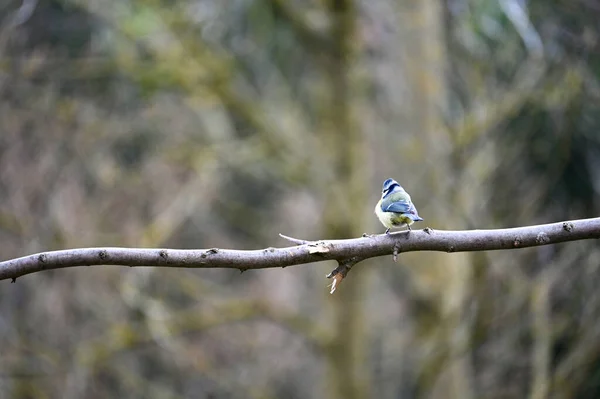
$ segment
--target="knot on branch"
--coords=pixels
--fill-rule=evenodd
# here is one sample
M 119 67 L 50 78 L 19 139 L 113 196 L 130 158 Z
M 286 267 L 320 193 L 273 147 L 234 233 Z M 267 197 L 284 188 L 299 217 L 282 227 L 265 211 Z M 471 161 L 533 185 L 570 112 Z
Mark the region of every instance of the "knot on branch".
M 219 249 L 217 248 L 211 248 L 205 251 L 200 255 L 202 257 L 200 258 L 205 258 L 209 256 L 210 255 L 219 253 Z
M 393 248 L 393 261 L 396 262 L 397 262 L 397 259 L 400 252 L 400 248 L 399 248 L 398 244 L 395 244 Z
M 328 253 L 333 246 L 331 243 L 323 241 L 319 241 L 319 242 L 308 244 L 308 252 L 311 254 L 323 254 Z
M 295 238 L 291 237 L 281 234 L 278 235 L 285 239 L 298 245 L 307 245 L 307 247 L 309 254 L 325 254 L 329 252 L 333 248 L 333 244 L 331 242 L 322 240 L 320 241 L 308 241 Z
M 540 245 L 546 244 L 550 242 L 550 238 L 546 233 L 542 232 L 540 232 L 536 237 L 536 243 Z

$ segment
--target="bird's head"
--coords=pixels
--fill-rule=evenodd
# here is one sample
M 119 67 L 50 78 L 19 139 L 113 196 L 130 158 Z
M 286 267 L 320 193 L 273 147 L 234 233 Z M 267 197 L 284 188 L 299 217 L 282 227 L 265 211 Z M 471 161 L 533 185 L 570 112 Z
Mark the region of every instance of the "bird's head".
M 404 191 L 404 189 L 400 186 L 398 182 L 397 183 L 394 179 L 388 178 L 390 179 L 385 180 L 383 184 L 382 195 L 382 197 L 384 197 L 390 193 L 392 192 L 401 190 Z

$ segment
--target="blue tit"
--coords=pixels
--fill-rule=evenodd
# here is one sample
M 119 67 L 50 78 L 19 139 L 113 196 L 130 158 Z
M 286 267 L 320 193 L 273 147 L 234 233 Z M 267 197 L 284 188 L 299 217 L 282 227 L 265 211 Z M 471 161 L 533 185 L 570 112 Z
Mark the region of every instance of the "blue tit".
M 424 221 L 419 215 L 416 208 L 412 202 L 409 194 L 394 180 L 390 178 L 383 183 L 382 197 L 375 207 L 375 213 L 381 222 L 387 229 L 385 233 L 389 234 L 390 228 L 407 226 L 410 231 L 410 225 L 417 221 Z

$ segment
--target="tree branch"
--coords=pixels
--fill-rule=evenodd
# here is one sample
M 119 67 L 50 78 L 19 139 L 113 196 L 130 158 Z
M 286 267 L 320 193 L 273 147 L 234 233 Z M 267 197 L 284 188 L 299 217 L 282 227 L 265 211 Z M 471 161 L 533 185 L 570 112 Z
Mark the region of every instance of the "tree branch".
M 335 259 L 340 265 L 326 277 L 333 278 L 332 293 L 354 264 L 369 258 L 415 251 L 438 251 L 449 252 L 480 251 L 524 248 L 570 241 L 600 238 L 600 217 L 548 224 L 507 229 L 456 231 L 435 230 L 428 228 L 422 230 L 404 231 L 352 239 L 336 240 L 306 241 L 280 235 L 298 245 L 294 247 L 253 250 L 204 249 L 198 250 L 154 249 L 108 247 L 74 249 L 45 252 L 0 262 L 0 280 L 10 279 L 14 282 L 18 277 L 40 271 L 79 266 L 107 265 L 200 268 L 234 268 L 242 270 L 282 267 Z

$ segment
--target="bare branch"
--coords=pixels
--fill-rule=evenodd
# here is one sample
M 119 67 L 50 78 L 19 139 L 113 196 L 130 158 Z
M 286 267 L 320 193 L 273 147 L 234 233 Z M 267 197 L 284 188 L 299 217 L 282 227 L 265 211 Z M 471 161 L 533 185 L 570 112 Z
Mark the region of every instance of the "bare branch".
M 335 259 L 340 265 L 329 275 L 334 278 L 339 272 L 343 278 L 355 263 L 368 258 L 414 251 L 440 251 L 449 252 L 480 251 L 524 248 L 578 240 L 600 238 L 600 217 L 541 225 L 507 229 L 456 231 L 445 231 L 426 228 L 422 230 L 404 231 L 387 235 L 383 234 L 352 239 L 336 240 L 306 241 L 284 237 L 300 246 L 254 250 L 229 250 L 216 248 L 196 250 L 123 248 L 114 247 L 73 249 L 45 252 L 0 262 L 0 280 L 13 279 L 35 272 L 69 267 L 103 265 L 173 267 L 192 268 L 236 268 L 242 270 L 283 267 Z

